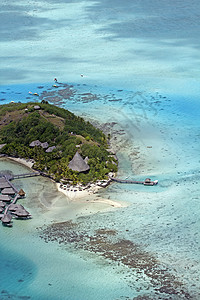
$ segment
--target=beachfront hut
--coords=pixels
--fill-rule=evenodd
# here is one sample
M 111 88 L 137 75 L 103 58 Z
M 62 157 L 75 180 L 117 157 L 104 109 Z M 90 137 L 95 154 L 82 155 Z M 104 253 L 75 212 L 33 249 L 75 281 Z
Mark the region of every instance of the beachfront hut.
M 46 151 L 46 153 L 49 153 L 56 149 L 56 146 L 51 146 L 53 147 L 49 147 Z
M 69 163 L 68 166 L 71 170 L 81 172 L 85 172 L 89 170 L 90 168 L 89 166 L 84 160 L 78 152 L 77 151 L 73 158 Z
M 23 189 L 20 189 L 19 193 L 18 193 L 21 197 L 25 197 L 25 193 Z
M 42 142 L 40 146 L 44 149 L 47 149 L 49 146 L 50 145 L 46 142 L 43 143 Z
M 9 202 L 11 201 L 11 197 L 8 195 L 0 195 L 0 201 Z
M 34 140 L 36 141 L 31 142 L 29 146 L 31 147 L 40 146 L 41 146 L 41 142 L 38 140 Z
M 12 215 L 8 214 L 6 214 L 2 217 L 1 221 L 6 224 L 10 223 L 12 219 Z
M 5 188 L 1 191 L 2 195 L 14 195 L 15 193 L 15 191 L 11 188 Z

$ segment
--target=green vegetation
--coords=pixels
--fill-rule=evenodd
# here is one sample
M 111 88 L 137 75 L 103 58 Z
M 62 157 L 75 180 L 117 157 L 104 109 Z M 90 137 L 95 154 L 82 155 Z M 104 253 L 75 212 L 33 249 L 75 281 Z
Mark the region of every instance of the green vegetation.
M 40 103 L 13 103 L 1 105 L 0 114 L 0 144 L 6 144 L 0 151 L 1 153 L 16 157 L 33 159 L 35 161 L 34 168 L 43 172 L 55 179 L 57 181 L 63 179 L 67 182 L 75 183 L 80 182 L 84 184 L 101 179 L 106 179 L 108 172 L 117 172 L 117 162 L 111 154 L 106 150 L 107 146 L 107 141 L 104 133 L 82 118 L 76 116 L 67 110 L 48 104 L 45 100 Z M 90 169 L 87 173 L 79 173 L 68 168 L 69 162 L 78 150 L 84 160 L 87 156 Z M 29 147 L 30 143 L 38 139 L 42 143 L 47 142 L 49 147 L 53 146 L 57 147 L 53 151 L 48 153 L 41 146 Z M 41 106 L 38 110 L 33 107 L 37 105 Z

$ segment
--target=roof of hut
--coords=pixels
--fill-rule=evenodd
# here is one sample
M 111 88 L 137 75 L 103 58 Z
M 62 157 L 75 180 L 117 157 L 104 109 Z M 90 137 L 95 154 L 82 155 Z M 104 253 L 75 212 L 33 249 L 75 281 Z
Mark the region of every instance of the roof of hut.
M 0 189 L 9 188 L 10 186 L 10 184 L 6 181 L 4 182 L 0 182 Z
M 15 193 L 15 191 L 11 188 L 5 188 L 0 192 L 4 195 L 14 195 Z
M 41 146 L 41 142 L 38 140 L 34 140 L 36 141 L 32 141 L 29 145 L 30 147 Z
M 6 195 L 0 195 L 0 201 L 6 201 L 7 202 L 11 200 L 10 196 Z
M 20 204 L 13 204 L 12 202 L 9 206 L 9 210 L 12 211 L 14 211 L 20 209 L 24 209 L 24 207 Z
M 12 219 L 12 215 L 8 214 L 7 214 L 3 216 L 1 220 L 2 220 L 3 223 L 9 223 Z
M 48 148 L 49 146 L 50 145 L 46 142 L 43 143 L 42 142 L 40 146 L 44 149 Z
M 82 172 L 86 171 L 90 169 L 89 165 L 87 164 L 78 152 L 76 152 L 76 153 L 71 161 L 69 162 L 68 167 L 74 171 Z
M 13 213 L 19 217 L 26 217 L 30 214 L 24 209 L 17 209 L 17 210 L 13 212 Z
M 0 206 L 0 212 L 1 214 L 4 210 L 4 207 Z
M 39 105 L 35 105 L 34 108 L 35 110 L 39 110 L 40 108 L 40 106 Z
M 56 146 L 51 146 L 53 147 L 49 147 L 46 151 L 47 153 L 52 152 L 55 148 L 56 150 Z
M 6 204 L 2 201 L 0 199 L 0 207 L 5 207 Z
M 8 181 L 4 178 L 6 177 L 0 177 L 0 183 L 4 183 Z
M 17 193 L 21 196 L 25 196 L 25 193 L 23 189 L 20 189 L 19 193 Z

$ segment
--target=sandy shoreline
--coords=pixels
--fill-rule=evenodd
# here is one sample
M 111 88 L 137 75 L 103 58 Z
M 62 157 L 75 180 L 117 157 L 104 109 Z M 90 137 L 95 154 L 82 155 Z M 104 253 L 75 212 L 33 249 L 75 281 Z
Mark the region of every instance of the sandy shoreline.
M 55 183 L 56 186 L 58 191 L 59 192 L 63 193 L 68 199 L 72 201 L 81 199 L 85 200 L 85 198 L 91 203 L 103 203 L 107 205 L 109 205 L 116 208 L 125 207 L 127 206 L 127 204 L 123 204 L 116 201 L 98 197 L 94 197 L 102 187 L 97 185 L 98 184 L 93 184 L 88 188 L 80 190 L 73 186 L 70 186 L 70 188 L 65 188 L 59 183 Z M 28 159 L 21 158 L 17 158 L 5 156 L 1 158 L 6 158 L 10 160 L 12 160 L 29 168 L 33 171 L 32 167 L 34 163 L 32 160 Z
M 103 198 L 95 197 L 95 194 L 97 194 L 99 189 L 103 188 L 95 185 L 94 184 L 91 188 L 80 191 L 77 190 L 72 187 L 68 190 L 63 190 L 65 189 L 61 188 L 59 183 L 56 183 L 57 189 L 58 191 L 63 193 L 65 196 L 71 200 L 78 200 L 83 199 L 84 201 L 86 197 L 90 204 L 91 203 L 103 203 L 111 206 L 116 208 L 125 207 L 127 206 L 127 204 L 123 204 L 119 202 L 108 199 Z M 92 196 L 94 197 L 91 197 Z

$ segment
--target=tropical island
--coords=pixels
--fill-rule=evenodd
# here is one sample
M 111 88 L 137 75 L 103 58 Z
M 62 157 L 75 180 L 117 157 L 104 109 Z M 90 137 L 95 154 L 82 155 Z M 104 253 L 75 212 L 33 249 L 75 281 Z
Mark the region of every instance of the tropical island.
M 109 138 L 100 130 L 87 121 L 65 109 L 50 104 L 44 100 L 40 103 L 36 102 L 22 103 L 12 103 L 1 105 L 0 116 L 0 154 L 9 156 L 10 157 L 28 159 L 33 161 L 32 168 L 38 171 L 43 175 L 63 184 L 67 184 L 74 185 L 78 184 L 85 185 L 102 180 L 109 180 L 109 176 L 117 172 L 117 160 L 115 155 L 109 151 Z

